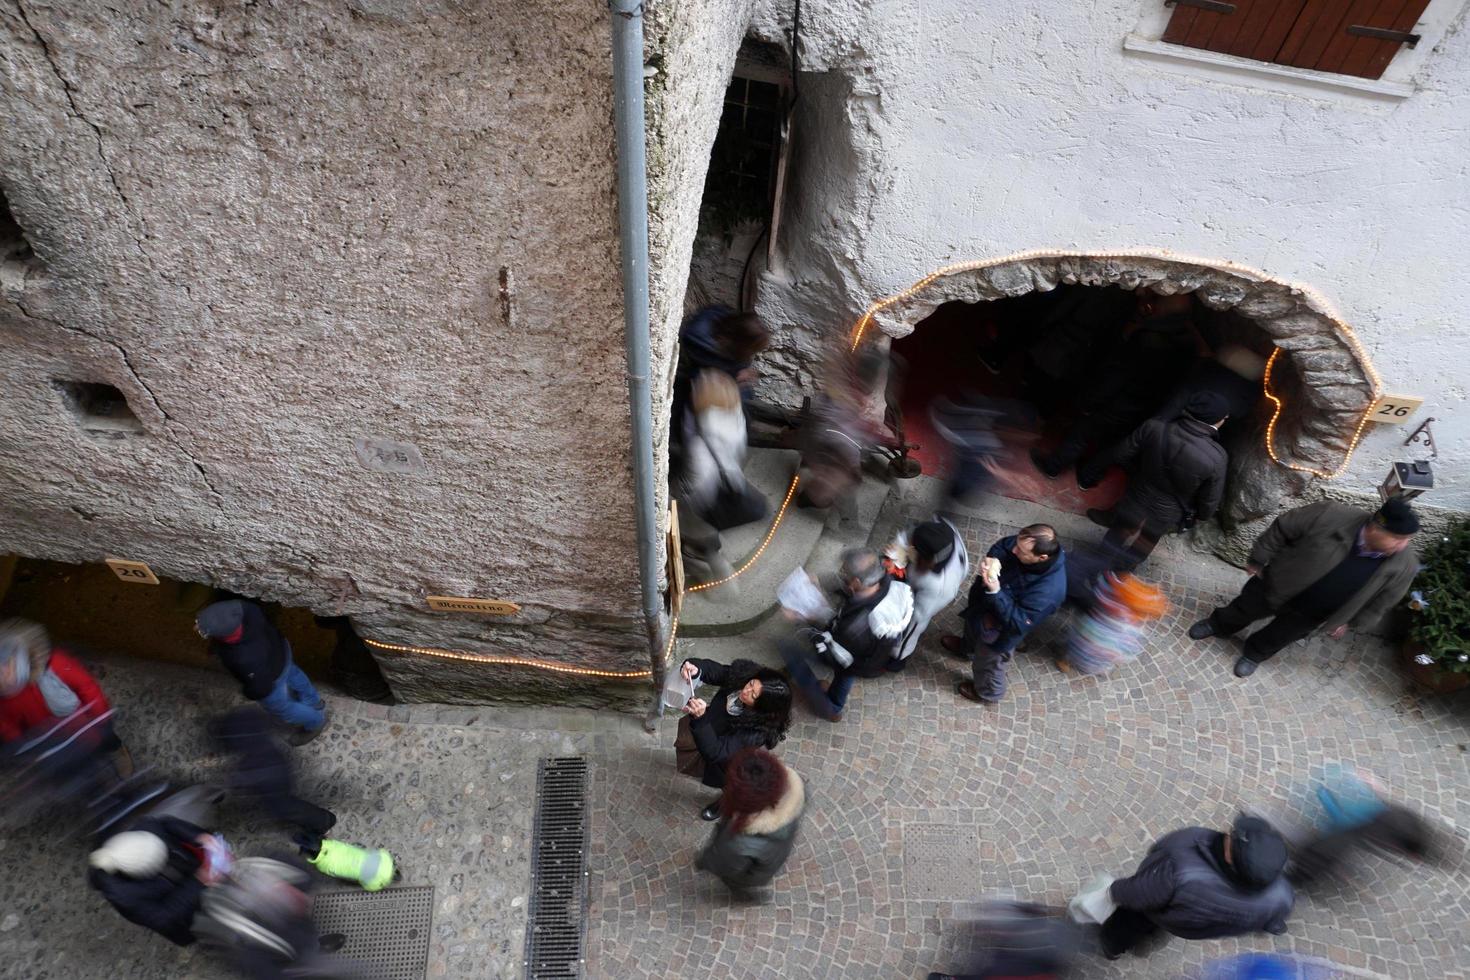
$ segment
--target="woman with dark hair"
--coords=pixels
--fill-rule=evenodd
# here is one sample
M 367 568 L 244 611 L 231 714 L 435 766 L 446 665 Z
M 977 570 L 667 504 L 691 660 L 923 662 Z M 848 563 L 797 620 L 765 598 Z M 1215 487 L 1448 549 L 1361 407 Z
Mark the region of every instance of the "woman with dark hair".
M 742 748 L 760 746 L 773 749 L 784 737 L 790 723 L 791 695 L 790 681 L 783 672 L 740 659 L 727 666 L 704 658 L 685 660 L 680 673 L 691 685 L 710 684 L 719 689 L 709 701 L 692 696 L 686 705 L 675 745 L 680 772 L 700 777 L 705 785 L 721 790 L 725 786 L 727 762 Z M 702 820 L 713 821 L 720 815 L 718 798 L 701 811 Z
M 726 785 L 720 801 L 721 820 L 696 862 L 696 867 L 719 876 L 734 893 L 769 884 L 791 854 L 805 805 L 804 784 L 798 775 L 779 761 L 773 753 L 761 748 L 745 748 L 733 755 L 726 768 Z

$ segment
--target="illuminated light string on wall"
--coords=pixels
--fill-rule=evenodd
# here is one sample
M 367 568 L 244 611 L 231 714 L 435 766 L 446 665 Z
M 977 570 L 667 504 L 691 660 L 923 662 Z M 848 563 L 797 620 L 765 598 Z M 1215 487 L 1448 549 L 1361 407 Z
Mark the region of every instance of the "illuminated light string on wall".
M 471 653 L 440 648 L 390 643 L 364 638 L 364 642 L 373 647 L 394 652 L 415 654 L 456 661 L 513 666 L 569 675 L 622 680 L 652 680 L 653 670 L 613 671 L 580 667 L 545 660 Z M 729 575 L 719 580 L 690 587 L 685 592 L 701 591 L 729 582 L 753 567 L 771 542 L 788 509 L 799 482 L 799 476 L 793 476 L 780 508 L 759 546 L 743 564 Z M 664 652 L 664 663 L 668 664 L 677 636 L 678 616 L 671 621 L 669 637 Z
M 1286 404 L 1270 390 L 1271 370 L 1282 349 L 1278 347 L 1271 353 L 1262 382 L 1263 395 L 1274 405 L 1265 436 L 1265 448 L 1271 459 L 1282 467 L 1331 480 L 1346 470 L 1371 418 L 1372 404 L 1383 392 L 1381 379 L 1357 335 L 1319 292 L 1307 285 L 1282 281 L 1258 269 L 1229 261 L 1178 255 L 1168 250 L 1123 249 L 1100 252 L 1037 250 L 1013 253 L 1002 257 L 951 264 L 935 270 L 902 291 L 878 300 L 868 306 L 853 328 L 849 353 L 855 352 L 878 313 L 918 294 L 939 280 L 958 273 L 979 271 L 1016 262 L 1037 260 L 1136 258 L 1206 267 L 1258 280 L 1278 283 L 1302 295 L 1332 323 L 1368 377 L 1373 394 L 1356 425 L 1343 458 L 1335 469 L 1326 471 L 1288 461 L 1277 454 L 1274 447 L 1274 431 Z

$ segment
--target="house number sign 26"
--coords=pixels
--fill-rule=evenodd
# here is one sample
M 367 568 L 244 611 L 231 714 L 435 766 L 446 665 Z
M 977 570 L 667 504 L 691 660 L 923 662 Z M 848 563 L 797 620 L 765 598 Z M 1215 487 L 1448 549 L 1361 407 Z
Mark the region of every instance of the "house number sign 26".
M 1378 398 L 1370 409 L 1369 420 L 1373 422 L 1393 424 L 1404 423 L 1422 404 L 1424 399 L 1420 396 L 1385 394 Z

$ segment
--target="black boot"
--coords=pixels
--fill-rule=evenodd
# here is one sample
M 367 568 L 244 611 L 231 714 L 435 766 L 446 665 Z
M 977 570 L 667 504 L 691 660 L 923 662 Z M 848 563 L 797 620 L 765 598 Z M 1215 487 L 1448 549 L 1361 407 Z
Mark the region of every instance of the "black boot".
M 717 798 L 704 808 L 700 814 L 701 819 L 705 821 L 715 821 L 720 815 L 720 798 Z

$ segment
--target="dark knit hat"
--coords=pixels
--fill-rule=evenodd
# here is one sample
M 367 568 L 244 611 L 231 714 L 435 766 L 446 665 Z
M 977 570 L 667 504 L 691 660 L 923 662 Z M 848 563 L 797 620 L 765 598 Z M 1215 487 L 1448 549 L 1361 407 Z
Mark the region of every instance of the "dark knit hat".
M 954 551 L 954 532 L 948 524 L 938 519 L 918 525 L 912 535 L 912 543 L 917 555 L 939 566 L 947 561 Z
M 227 637 L 243 624 L 243 603 L 239 600 L 230 600 L 214 603 L 202 609 L 195 620 L 199 632 L 206 637 L 219 638 Z
M 1419 519 L 1407 501 L 1400 497 L 1394 496 L 1387 499 L 1373 516 L 1372 521 L 1384 530 L 1392 534 L 1404 536 L 1411 535 L 1419 531 L 1420 527 Z
M 1200 390 L 1191 394 L 1186 402 L 1185 411 L 1189 416 L 1198 420 L 1213 424 L 1218 422 L 1229 414 L 1229 403 L 1226 397 L 1217 392 L 1209 390 Z
M 1241 816 L 1236 819 L 1230 835 L 1231 845 L 1231 863 L 1235 877 L 1243 884 L 1252 889 L 1264 888 L 1276 880 L 1284 869 L 1287 858 L 1287 847 L 1281 835 L 1266 821 L 1258 817 Z

